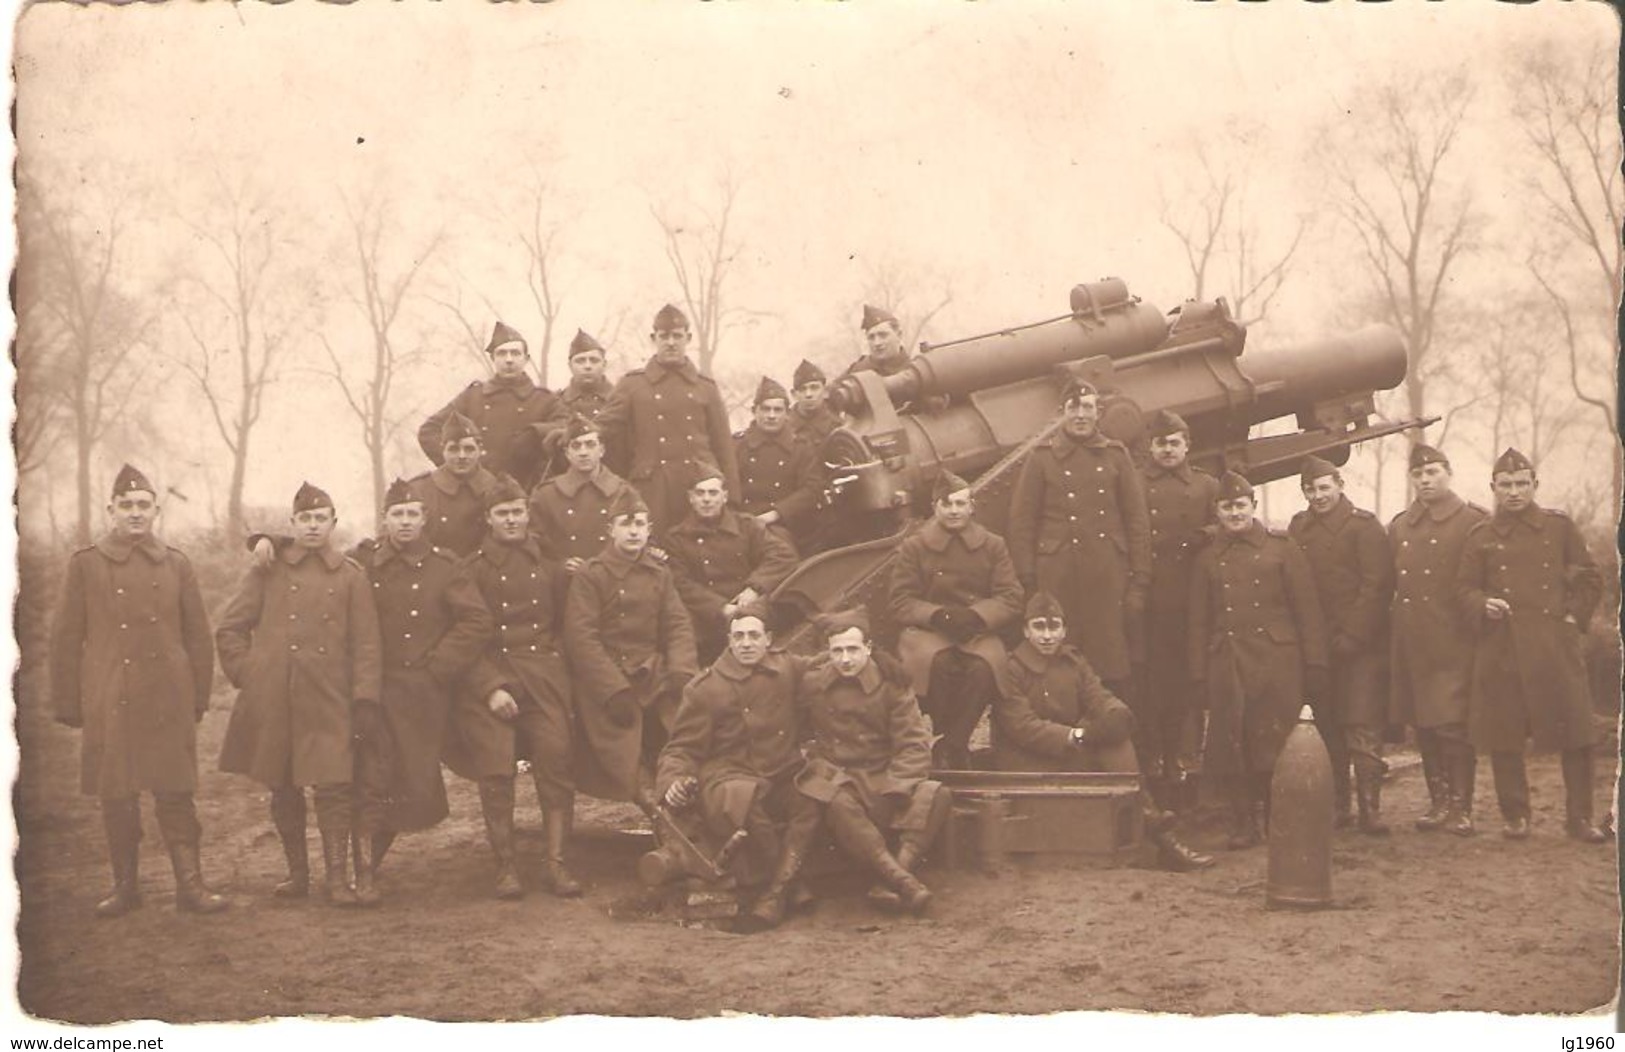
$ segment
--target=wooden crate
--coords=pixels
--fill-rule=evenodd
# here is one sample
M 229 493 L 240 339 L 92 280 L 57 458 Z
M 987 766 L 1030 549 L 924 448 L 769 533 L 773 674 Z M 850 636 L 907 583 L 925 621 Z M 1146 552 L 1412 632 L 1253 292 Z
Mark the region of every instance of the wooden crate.
M 1140 779 L 1134 774 L 959 771 L 939 771 L 932 774 L 954 791 L 954 812 L 934 854 L 942 864 L 952 867 L 995 866 L 1009 856 L 1078 855 L 1113 864 L 1129 862 L 1138 857 L 1144 837 Z

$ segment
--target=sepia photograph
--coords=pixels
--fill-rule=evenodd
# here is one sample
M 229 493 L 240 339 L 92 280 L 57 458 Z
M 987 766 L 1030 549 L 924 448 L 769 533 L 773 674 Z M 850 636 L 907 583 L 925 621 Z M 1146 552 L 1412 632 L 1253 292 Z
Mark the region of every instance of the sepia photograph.
M 1394 1038 L 1471 1030 L 1493 1046 L 1611 1039 L 1621 989 L 1619 860 L 1622 167 L 1619 13 L 1608 4 L 562 0 L 487 2 L 40 3 L 14 8 L 14 777 L 15 979 L 7 1025 L 116 1034 L 267 1034 L 327 1045 L 400 1033 L 377 1021 L 522 1023 L 479 1034 L 595 1041 L 585 1018 L 710 1021 L 637 1032 L 642 1040 L 831 1040 L 810 1021 L 865 1020 L 879 1039 L 960 1043 L 1156 1033 L 1183 1040 Z

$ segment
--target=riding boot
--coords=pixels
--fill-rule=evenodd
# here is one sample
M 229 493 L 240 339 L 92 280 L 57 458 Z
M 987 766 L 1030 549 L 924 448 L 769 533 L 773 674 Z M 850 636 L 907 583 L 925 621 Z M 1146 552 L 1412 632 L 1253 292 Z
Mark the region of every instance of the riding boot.
M 1340 770 L 1334 769 L 1334 829 L 1348 828 L 1356 823 L 1352 810 L 1352 798 L 1354 793 L 1346 763 Z M 1361 802 L 1363 816 L 1364 801 Z
M 396 837 L 396 832 L 389 830 L 376 830 L 371 837 L 371 857 L 372 869 L 375 877 L 387 852 L 392 845 Z
M 1255 817 L 1253 794 L 1253 784 L 1249 775 L 1242 774 L 1228 776 L 1227 794 L 1231 820 L 1227 846 L 1232 850 L 1241 850 L 1257 846 L 1261 840 Z
M 512 777 L 496 776 L 480 779 L 479 784 L 481 807 L 489 842 L 496 860 L 497 868 L 493 892 L 495 897 L 509 900 L 521 898 L 524 893 L 517 874 L 514 829 L 514 782 Z
M 375 881 L 377 859 L 375 849 L 378 833 L 356 828 L 352 835 L 356 901 L 360 906 L 369 907 L 377 905 L 381 900 Z
M 1380 794 L 1382 782 L 1382 771 L 1378 769 L 1369 769 L 1357 767 L 1355 771 L 1358 800 L 1359 818 L 1358 828 L 1361 833 L 1373 836 L 1387 836 L 1391 830 L 1383 821 L 1380 812 Z
M 1267 840 L 1270 836 L 1272 771 L 1264 771 L 1253 774 L 1254 782 L 1253 794 L 1254 804 L 1255 827 L 1261 840 Z
M 156 815 L 160 832 L 170 855 L 176 884 L 176 908 L 183 912 L 214 913 L 228 908 L 227 900 L 207 889 L 201 877 L 200 854 L 201 827 L 197 819 L 192 793 L 156 793 Z
M 1609 839 L 1592 821 L 1594 765 L 1591 748 L 1563 750 L 1561 760 L 1566 800 L 1566 830 L 1569 837 L 1584 843 L 1601 844 Z
M 560 897 L 576 897 L 582 894 L 582 887 L 567 870 L 564 861 L 564 855 L 569 822 L 567 817 L 568 811 L 562 808 L 543 808 L 543 825 L 545 850 L 546 854 L 542 873 L 544 886 L 554 895 Z
M 1417 736 L 1424 776 L 1430 799 L 1430 809 L 1413 823 L 1416 830 L 1423 832 L 1432 832 L 1442 829 L 1449 811 L 1450 796 L 1449 781 L 1442 751 L 1442 744 L 1433 732 L 1425 729 L 1418 729 Z
M 324 868 L 324 894 L 329 904 L 340 907 L 352 907 L 359 904 L 350 877 L 352 815 L 348 786 L 330 791 L 331 795 L 319 789 L 316 796 L 317 823 L 323 850 Z
M 95 905 L 94 912 L 100 918 L 109 919 L 121 916 L 142 906 L 142 899 L 139 887 L 139 846 L 141 835 L 138 797 L 103 799 L 102 804 L 103 822 L 114 883 L 113 891 Z
M 899 846 L 895 859 L 901 868 L 910 873 L 914 873 L 952 814 L 952 792 L 948 787 L 939 785 L 933 792 L 926 819 L 922 828 L 902 830 L 899 835 Z M 877 884 L 868 894 L 870 901 L 879 908 L 889 911 L 896 911 L 902 907 L 902 900 L 892 888 Z
M 787 844 L 771 881 L 767 888 L 757 899 L 746 918 L 746 927 L 751 930 L 766 930 L 777 926 L 782 922 L 786 909 L 786 901 L 790 886 L 800 872 L 804 858 L 805 844 Z
M 932 900 L 932 894 L 928 888 L 898 863 L 897 859 L 888 851 L 882 848 L 867 859 L 884 883 L 897 892 L 902 908 L 915 915 L 923 914 Z
M 1147 838 L 1158 848 L 1158 862 L 1160 867 L 1171 872 L 1187 872 L 1213 865 L 1215 861 L 1212 856 L 1197 852 L 1177 839 L 1169 826 L 1153 820 L 1160 815 L 1148 794 L 1142 794 L 1142 806 L 1146 814 L 1144 819 Z
M 309 862 L 306 832 L 307 826 L 307 812 L 303 788 L 291 787 L 273 790 L 270 803 L 273 822 L 284 851 L 289 875 L 275 886 L 272 894 L 278 898 L 303 898 L 309 894 Z
M 1476 754 L 1471 744 L 1464 742 L 1450 742 L 1445 745 L 1445 757 L 1448 775 L 1450 798 L 1450 810 L 1444 825 L 1445 831 L 1468 838 L 1476 833 L 1472 815 L 1476 774 Z

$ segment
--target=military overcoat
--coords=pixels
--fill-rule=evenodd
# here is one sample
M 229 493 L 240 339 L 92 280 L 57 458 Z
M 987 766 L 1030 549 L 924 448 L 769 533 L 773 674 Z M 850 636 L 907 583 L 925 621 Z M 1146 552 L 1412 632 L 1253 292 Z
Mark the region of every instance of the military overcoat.
M 843 786 L 850 786 L 869 811 L 890 814 L 894 829 L 923 829 L 935 783 L 928 781 L 931 759 L 931 734 L 911 688 L 882 675 L 876 661 L 869 662 L 856 677 L 841 677 L 831 665 L 812 671 L 802 679 L 809 761 L 797 777 L 797 789 L 811 798 L 827 804 Z
M 723 613 L 724 606 L 747 586 L 764 597 L 797 567 L 796 552 L 779 531 L 769 529 L 750 516 L 725 508 L 717 518 L 708 520 L 692 514 L 668 531 L 665 546 L 679 595 L 692 618 L 702 662 L 712 660 L 720 653 L 727 631 Z
M 496 484 L 496 477 L 483 466 L 470 476 L 461 478 L 442 466 L 416 476 L 407 483 L 411 496 L 424 504 L 425 525 L 424 534 L 434 545 L 445 548 L 458 557 L 466 556 L 478 547 L 486 532 L 485 494 Z
M 460 413 L 478 426 L 484 451 L 481 463 L 490 471 L 510 475 L 528 489 L 539 479 L 546 465 L 547 455 L 544 444 L 549 436 L 567 426 L 570 410 L 559 396 L 534 384 L 528 376 L 511 379 L 494 377 L 472 383 L 445 406 L 426 420 L 418 431 L 418 441 L 425 455 L 437 466 L 443 463 L 442 427 L 452 413 Z
M 1047 658 L 1025 639 L 1009 656 L 1004 694 L 994 702 L 991 731 L 995 762 L 1002 771 L 1058 771 L 1094 769 L 1092 759 L 1104 749 L 1128 742 L 1135 723 L 1128 707 L 1107 690 L 1081 653 L 1066 645 L 1055 655 Z M 1072 728 L 1083 728 L 1087 735 L 1087 749 L 1071 743 Z
M 1426 728 L 1466 723 L 1476 618 L 1463 617 L 1457 594 L 1457 577 L 1468 532 L 1490 513 L 1452 493 L 1433 506 L 1416 501 L 1389 524 L 1389 542 L 1395 569 L 1395 589 L 1391 600 L 1390 723 Z
M 931 662 L 937 653 L 956 644 L 930 627 L 931 617 L 946 606 L 967 607 L 980 616 L 988 629 L 960 647 L 985 659 L 997 675 L 1002 674 L 1006 654 L 997 633 L 1020 618 L 1024 596 L 1004 539 L 974 521 L 958 531 L 949 531 L 934 519 L 924 524 L 898 547 L 890 584 L 891 615 L 902 628 L 897 651 L 917 694 L 924 694 L 929 686 Z
M 1344 495 L 1325 516 L 1306 509 L 1292 516 L 1288 533 L 1303 552 L 1312 572 L 1327 634 L 1332 688 L 1342 700 L 1341 717 L 1346 724 L 1381 728 L 1388 720 L 1389 645 L 1388 616 L 1395 572 L 1386 533 L 1372 512 L 1355 507 Z
M 753 424 L 735 437 L 735 451 L 739 467 L 741 488 L 736 503 L 744 513 L 755 515 L 777 510 L 784 528 L 794 534 L 808 527 L 822 487 L 817 469 L 817 446 L 798 437 L 788 425 L 777 434 L 769 434 Z
M 572 472 L 567 472 L 540 484 L 532 491 L 529 502 L 531 520 L 529 528 L 546 555 L 562 563 L 572 558 L 589 559 L 599 554 L 608 541 L 610 504 L 627 483 L 607 468 L 601 466 L 591 478 L 584 478 Z

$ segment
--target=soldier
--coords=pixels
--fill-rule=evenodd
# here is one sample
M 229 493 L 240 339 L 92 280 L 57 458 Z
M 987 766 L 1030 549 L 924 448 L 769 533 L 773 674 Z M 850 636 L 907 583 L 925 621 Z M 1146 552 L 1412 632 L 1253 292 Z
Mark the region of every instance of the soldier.
M 1294 515 L 1288 531 L 1306 557 L 1314 579 L 1329 640 L 1329 690 L 1315 707 L 1315 723 L 1331 755 L 1338 827 L 1350 824 L 1349 768 L 1352 759 L 1358 801 L 1359 831 L 1373 836 L 1389 833 L 1380 815 L 1380 788 L 1387 766 L 1382 757 L 1382 736 L 1386 719 L 1388 629 L 1386 613 L 1392 591 L 1392 562 L 1384 529 L 1373 514 L 1352 504 L 1344 492 L 1344 481 L 1334 464 L 1312 455 L 1303 462 L 1300 481 L 1309 508 Z
M 892 376 L 908 368 L 912 356 L 902 341 L 901 324 L 895 315 L 884 309 L 864 305 L 861 324 L 869 351 L 852 362 L 844 372 L 843 376 L 865 371 L 874 371 L 882 377 Z M 914 403 L 899 404 L 895 407 L 899 411 L 935 413 L 946 407 L 949 401 L 946 396 L 929 395 Z
M 1390 715 L 1392 723 L 1414 726 L 1430 798 L 1430 809 L 1414 823 L 1420 832 L 1444 829 L 1465 836 L 1475 832 L 1471 817 L 1477 761 L 1467 730 L 1474 619 L 1463 619 L 1456 597 L 1457 576 L 1467 535 L 1490 512 L 1459 497 L 1452 490 L 1452 472 L 1448 459 L 1438 450 L 1419 443 L 1411 449 L 1408 472 L 1417 498 L 1389 524 L 1390 548 L 1395 569 L 1395 587 L 1391 607 Z
M 336 511 L 328 494 L 306 482 L 295 495 L 291 517 L 294 539 L 265 569 L 250 568 L 220 619 L 215 638 L 222 669 L 240 693 L 228 724 L 220 758 L 220 770 L 251 776 L 271 789 L 271 815 L 286 856 L 290 875 L 274 889 L 277 897 L 305 897 L 309 886 L 304 787 L 311 785 L 323 847 L 326 898 L 337 906 L 358 904 L 349 876 L 354 756 L 352 745 L 353 712 L 379 703 L 381 682 L 379 625 L 367 578 L 361 568 L 331 546 Z
M 1024 641 L 1011 654 L 1004 679 L 1005 689 L 995 702 L 992 736 L 996 767 L 1006 771 L 1089 771 L 1139 773 L 1140 765 L 1131 736 L 1135 718 L 1125 704 L 1110 694 L 1080 653 L 1064 643 L 1066 633 L 1063 607 L 1052 594 L 1041 590 L 1027 602 L 1023 620 Z M 1159 863 L 1167 870 L 1182 872 L 1210 866 L 1214 860 L 1177 841 L 1148 791 L 1142 797 L 1148 835 L 1158 849 Z
M 626 478 L 637 488 L 651 510 L 651 526 L 658 538 L 682 519 L 685 509 L 683 492 L 687 487 L 684 475 L 691 459 L 715 463 L 723 470 L 729 493 L 740 493 L 728 414 L 715 381 L 697 372 L 687 353 L 692 338 L 688 318 L 669 303 L 656 314 L 650 338 L 656 352 L 643 369 L 632 370 L 617 384 L 609 402 L 596 419 L 610 450 L 627 462 Z
M 578 329 L 568 348 L 568 365 L 573 378 L 560 393 L 560 397 L 570 413 L 592 420 L 607 403 L 615 386 L 606 377 L 606 351 L 595 338 Z
M 792 380 L 792 393 L 795 399 L 790 416 L 791 425 L 799 439 L 809 442 L 816 449 L 841 422 L 840 416 L 827 406 L 825 398 L 828 377 L 821 368 L 804 358 L 794 372 Z
M 629 487 L 618 493 L 610 508 L 610 543 L 573 578 L 566 604 L 564 638 L 574 679 L 576 713 L 586 745 L 576 755 L 577 789 L 602 798 L 635 802 L 648 813 L 653 813 L 652 768 L 667 737 L 683 688 L 696 672 L 693 629 L 670 572 L 649 549 L 649 511 L 637 491 Z
M 364 906 L 378 903 L 374 872 L 397 834 L 430 828 L 449 814 L 440 764 L 455 689 L 483 651 L 492 633 L 492 616 L 452 552 L 430 543 L 425 534 L 424 505 L 403 480 L 396 479 L 386 491 L 382 540 L 362 546 L 356 556 L 370 580 L 380 631 L 383 663 L 382 692 L 378 705 L 358 705 L 354 714 L 355 778 L 354 862 L 356 899 Z
M 781 385 L 766 376 L 761 379 L 752 406 L 753 423 L 734 438 L 742 488 L 737 502 L 742 511 L 768 526 L 778 526 L 783 536 L 794 541 L 807 534 L 821 487 L 816 472 L 817 446 L 797 434 L 789 424 L 789 397 Z
M 412 493 L 424 506 L 426 535 L 429 541 L 462 557 L 468 555 L 479 545 L 484 534 L 483 506 L 485 493 L 496 483 L 495 471 L 485 466 L 486 448 L 478 428 L 472 419 L 455 412 L 446 417 L 441 432 L 440 456 L 435 469 L 414 477 L 408 484 Z
M 1074 642 L 1115 696 L 1133 701 L 1127 625 L 1142 619 L 1150 576 L 1150 528 L 1141 479 L 1124 445 L 1099 433 L 1099 397 L 1092 385 L 1072 379 L 1062 393 L 1064 417 L 1062 431 L 1038 447 L 1023 466 L 1010 505 L 1009 546 L 1019 577 L 1030 594 L 1040 581 L 1062 600 Z
M 699 660 L 703 665 L 716 660 L 726 646 L 727 622 L 736 608 L 760 601 L 796 567 L 796 552 L 778 531 L 771 530 L 752 517 L 729 509 L 726 482 L 720 467 L 703 463 L 695 466 L 688 492 L 690 515 L 668 531 L 666 549 L 678 593 L 692 620 Z
M 951 792 L 930 779 L 930 733 L 901 669 L 886 674 L 874 657 L 867 615 L 860 610 L 827 616 L 822 624 L 830 665 L 811 672 L 802 683 L 810 738 L 807 764 L 796 780 L 800 791 L 826 806 L 825 817 L 836 843 L 852 858 L 873 868 L 883 882 L 868 895 L 881 908 L 903 908 L 918 916 L 928 908 L 932 894 L 912 873 L 947 819 L 951 809 Z M 894 856 L 883 831 L 897 830 L 900 846 Z
M 1530 798 L 1523 753 L 1530 735 L 1538 748 L 1561 750 L 1568 836 L 1586 843 L 1602 843 L 1608 838 L 1592 823 L 1594 728 L 1581 637 L 1600 598 L 1601 578 L 1577 525 L 1562 512 L 1535 504 L 1538 482 L 1534 466 L 1521 452 L 1508 448 L 1492 466 L 1495 515 L 1473 527 L 1466 540 L 1457 582 L 1461 611 L 1477 629 L 1469 719 L 1474 748 L 1491 755 L 1495 787 L 1508 839 L 1526 839 L 1530 832 Z
M 515 866 L 514 822 L 516 761 L 521 754 L 528 758 L 543 818 L 544 884 L 555 896 L 574 897 L 583 890 L 565 866 L 564 856 L 574 804 L 574 714 L 560 633 L 568 576 L 529 531 L 529 513 L 523 491 L 510 479 L 503 479 L 487 494 L 489 531 L 483 544 L 462 564 L 496 619 L 496 630 L 455 703 L 445 756 L 452 771 L 477 783 L 488 838 L 498 865 L 494 893 L 503 900 L 521 897 L 524 891 Z
M 1190 666 L 1194 689 L 1206 692 L 1210 716 L 1202 771 L 1226 784 L 1232 812 L 1231 849 L 1253 847 L 1261 841 L 1257 810 L 1266 807 L 1274 761 L 1306 698 L 1314 703 L 1325 697 L 1327 656 L 1321 611 L 1307 559 L 1285 532 L 1267 528 L 1254 517 L 1256 503 L 1251 483 L 1232 471 L 1220 480 L 1216 509 L 1222 532 L 1197 558 L 1192 574 L 1189 613 Z
M 982 715 L 999 694 L 998 680 L 1006 655 L 996 633 L 1021 616 L 1022 590 L 1004 540 L 972 520 L 975 507 L 969 483 L 945 470 L 933 484 L 934 517 L 899 546 L 891 577 L 890 604 L 893 617 L 902 627 L 897 651 L 939 739 L 933 750 L 933 763 L 942 769 L 969 768 L 969 740 Z
M 529 361 L 528 345 L 519 333 L 498 320 L 486 349 L 494 370 L 491 379 L 474 382 L 422 425 L 417 436 L 424 454 L 437 466 L 443 463 L 444 426 L 454 413 L 472 420 L 485 455 L 485 466 L 494 473 L 510 474 L 527 486 L 534 484 L 541 475 L 569 411 L 558 395 L 535 385 L 526 372 Z
M 565 472 L 536 486 L 529 499 L 530 531 L 548 557 L 560 562 L 567 573 L 576 574 L 590 558 L 602 552 L 609 539 L 609 507 L 619 493 L 630 486 L 602 464 L 604 449 L 596 422 L 577 415 L 570 421 L 562 449 L 567 465 Z
M 201 833 L 193 798 L 196 785 L 196 724 L 207 710 L 214 669 L 208 620 L 193 569 L 185 554 L 161 542 L 151 531 L 161 510 L 155 486 L 135 469 L 125 464 L 115 479 L 107 509 L 109 529 L 94 545 L 76 552 L 68 563 L 62 598 L 52 626 L 49 673 L 56 720 L 83 731 L 80 776 L 81 793 L 99 798 L 114 884 L 113 892 L 94 906 L 97 917 L 116 918 L 142 905 L 138 871 L 141 834 L 139 793 L 152 792 L 160 831 L 173 865 L 177 910 L 213 914 L 228 905 L 202 883 L 199 858 Z
M 802 866 L 823 813 L 815 800 L 795 790 L 795 780 L 805 763 L 800 750 L 802 723 L 796 696 L 809 662 L 773 648 L 766 607 L 758 603 L 738 607 L 729 619 L 727 651 L 685 689 L 671 737 L 660 755 L 656 790 L 676 813 L 698 806 L 707 828 L 724 843 L 742 829 L 745 833 L 744 850 L 734 857 L 734 872 L 746 886 L 768 882 L 751 908 L 748 924 L 754 928 L 774 928 L 784 917 L 787 895 Z
M 1183 797 L 1185 771 L 1182 757 L 1187 724 L 1196 719 L 1195 741 L 1200 742 L 1201 697 L 1192 698 L 1189 689 L 1187 614 L 1191 571 L 1196 553 L 1211 537 L 1218 483 L 1211 475 L 1189 464 L 1190 428 L 1179 415 L 1165 409 L 1153 414 L 1148 422 L 1149 460 L 1143 471 L 1150 535 L 1151 561 L 1143 633 L 1145 677 L 1137 696 L 1136 727 L 1139 735 L 1136 745 L 1147 785 L 1161 807 L 1172 810 Z

